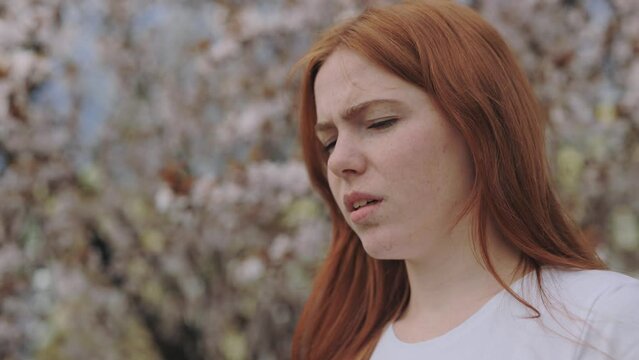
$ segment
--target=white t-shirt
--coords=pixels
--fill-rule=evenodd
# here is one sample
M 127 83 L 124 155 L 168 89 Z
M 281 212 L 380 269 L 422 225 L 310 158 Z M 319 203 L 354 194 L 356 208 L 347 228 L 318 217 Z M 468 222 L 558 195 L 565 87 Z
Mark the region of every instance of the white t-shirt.
M 503 289 L 479 310 L 461 324 L 443 335 L 423 342 L 405 343 L 397 338 L 392 326 L 387 326 L 370 359 L 379 360 L 443 359 L 447 360 L 470 359 L 500 360 L 505 359 L 526 360 L 530 359 L 577 360 L 613 359 L 618 360 L 639 360 L 639 280 L 616 272 L 596 270 L 571 271 L 548 267 L 542 269 L 543 285 L 550 299 L 549 307 L 544 306 L 539 294 L 535 272 L 530 273 L 512 285 L 514 291 L 532 304 L 541 314 L 540 318 L 525 318 L 534 314 Z

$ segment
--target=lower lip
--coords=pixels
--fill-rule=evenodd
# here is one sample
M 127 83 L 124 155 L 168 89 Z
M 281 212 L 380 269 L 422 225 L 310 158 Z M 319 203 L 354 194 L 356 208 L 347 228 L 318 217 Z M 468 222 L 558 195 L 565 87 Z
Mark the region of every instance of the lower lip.
M 354 211 L 350 213 L 350 217 L 352 222 L 355 223 L 360 223 L 362 222 L 380 207 L 381 203 L 381 201 L 378 202 L 370 205 L 369 205 Z

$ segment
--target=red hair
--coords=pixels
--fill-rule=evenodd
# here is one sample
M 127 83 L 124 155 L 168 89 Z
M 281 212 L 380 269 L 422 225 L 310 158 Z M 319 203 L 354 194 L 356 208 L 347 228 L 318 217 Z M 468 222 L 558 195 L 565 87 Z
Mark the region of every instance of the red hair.
M 490 220 L 500 237 L 520 251 L 520 268 L 539 272 L 542 264 L 581 269 L 602 269 L 606 267 L 561 207 L 552 188 L 544 146 L 544 117 L 526 77 L 506 44 L 496 31 L 471 9 L 450 1 L 413 1 L 382 8 L 368 9 L 358 17 L 328 30 L 297 65 L 302 67 L 300 97 L 300 134 L 304 157 L 311 182 L 328 205 L 333 225 L 332 240 L 328 254 L 315 280 L 314 287 L 301 315 L 293 338 L 292 359 L 350 359 L 369 356 L 385 325 L 400 316 L 408 302 L 410 290 L 405 268 L 402 260 L 376 260 L 366 254 L 357 236 L 344 220 L 328 186 L 321 145 L 315 135 L 316 112 L 314 97 L 314 80 L 322 64 L 338 47 L 352 50 L 391 73 L 421 88 L 431 96 L 442 115 L 462 134 L 471 154 L 475 177 L 465 213 L 476 208 L 473 242 L 485 266 L 502 286 L 525 305 L 538 312 L 522 299 L 497 275 L 487 251 L 486 228 Z

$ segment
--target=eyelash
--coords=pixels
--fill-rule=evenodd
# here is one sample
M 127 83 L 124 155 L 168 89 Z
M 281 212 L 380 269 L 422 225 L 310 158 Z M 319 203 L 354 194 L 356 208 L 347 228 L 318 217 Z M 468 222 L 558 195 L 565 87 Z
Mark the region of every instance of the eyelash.
M 325 145 L 324 145 L 323 149 L 325 154 L 329 156 L 332 151 L 332 149 L 333 149 L 336 142 L 337 141 L 332 141 Z
M 381 120 L 374 123 L 369 126 L 368 125 L 368 129 L 384 129 L 389 127 L 393 125 L 397 120 L 397 118 L 389 118 L 387 119 Z
M 382 130 L 390 127 L 393 126 L 398 119 L 396 118 L 389 118 L 387 119 L 386 119 L 375 122 L 367 127 L 367 129 L 378 130 Z M 325 153 L 330 155 L 330 154 L 336 143 L 336 140 L 333 140 L 323 146 L 324 150 Z

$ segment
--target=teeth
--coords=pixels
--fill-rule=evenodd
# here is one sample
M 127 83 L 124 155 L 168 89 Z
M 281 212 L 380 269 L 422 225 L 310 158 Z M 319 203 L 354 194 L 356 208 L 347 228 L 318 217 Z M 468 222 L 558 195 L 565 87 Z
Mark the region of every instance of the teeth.
M 356 209 L 357 209 L 366 205 L 369 203 L 375 201 L 373 200 L 362 200 L 358 201 L 353 204 L 353 208 Z

